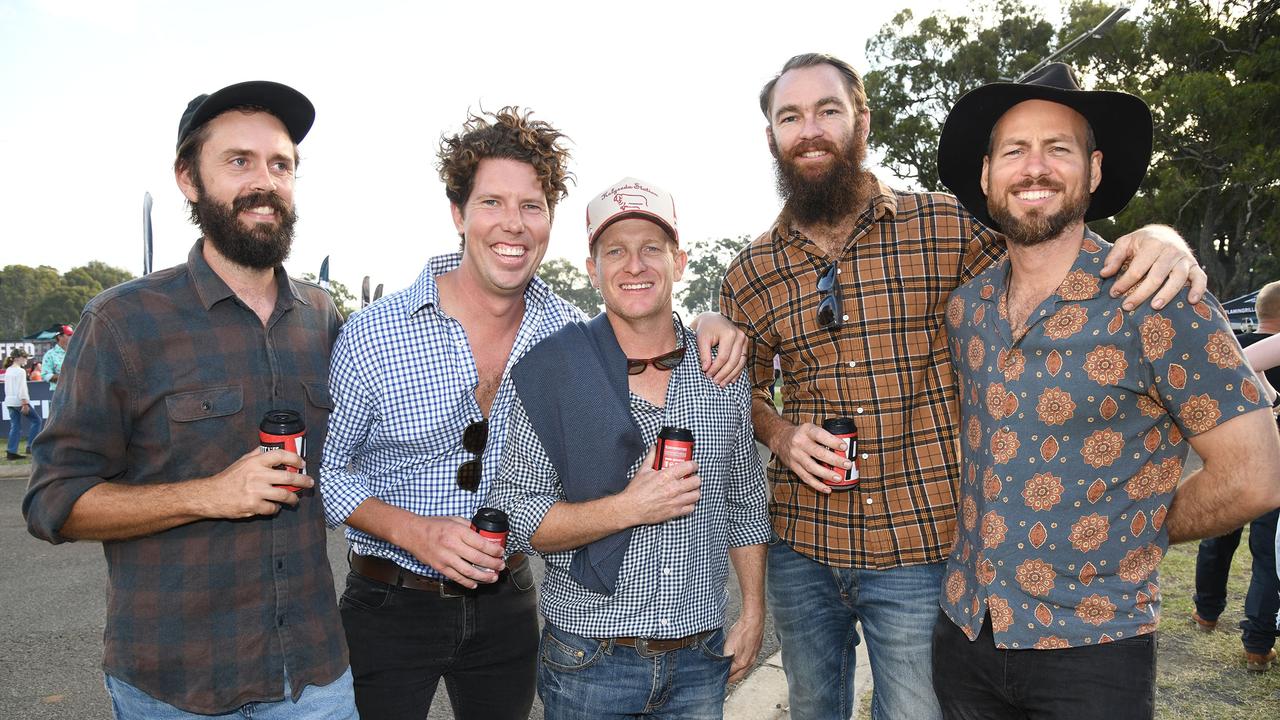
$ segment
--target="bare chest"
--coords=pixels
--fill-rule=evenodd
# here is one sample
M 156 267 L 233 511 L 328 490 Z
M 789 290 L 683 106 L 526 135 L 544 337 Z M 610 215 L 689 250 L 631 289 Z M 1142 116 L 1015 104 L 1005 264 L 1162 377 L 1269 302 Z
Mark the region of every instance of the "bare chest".
M 629 376 L 629 390 L 653 405 L 662 408 L 665 404 L 667 391 L 670 379 L 670 372 L 659 371 L 649 367 L 645 372 L 639 375 Z

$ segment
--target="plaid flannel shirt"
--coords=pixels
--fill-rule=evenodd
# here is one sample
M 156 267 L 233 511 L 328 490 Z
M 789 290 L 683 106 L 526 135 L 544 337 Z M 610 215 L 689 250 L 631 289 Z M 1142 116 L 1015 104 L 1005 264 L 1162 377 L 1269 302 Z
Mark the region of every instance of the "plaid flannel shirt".
M 861 480 L 855 488 L 822 495 L 806 487 L 776 457 L 767 468 L 773 495 L 770 507 L 775 531 L 796 550 L 829 566 L 879 569 L 945 561 L 955 535 L 959 410 L 943 320 L 949 293 L 1003 255 L 1002 238 L 979 223 L 949 194 L 897 192 L 881 184 L 838 258 L 838 281 L 844 315 L 841 328 L 834 331 L 817 326 L 818 279 L 831 261 L 820 248 L 793 227 L 784 213 L 772 229 L 746 247 L 728 268 L 720 297 L 721 312 L 745 330 L 751 340 L 753 397 L 771 403 L 772 356 L 781 356 L 783 415 L 789 422 L 821 424 L 824 418 L 842 416 L 854 419 L 858 425 Z
M 35 443 L 33 473 L 23 507 L 32 535 L 57 543 L 68 539 L 58 533 L 78 498 L 103 481 L 136 486 L 183 481 L 217 474 L 258 444 L 258 424 L 267 410 L 290 409 L 303 413 L 307 428 L 306 466 L 314 478 L 319 467 L 331 405 L 326 383 L 330 349 L 341 323 L 331 297 L 315 285 L 291 280 L 277 267 L 278 300 L 266 326 L 208 266 L 197 241 L 185 263 L 112 288 L 88 303 L 62 368 L 66 381 L 54 397 L 55 413 Z M 222 714 L 255 700 L 278 700 L 283 696 L 286 666 L 294 699 L 309 685 L 326 685 L 339 677 L 349 664 L 328 558 L 321 500 L 315 489 L 306 489 L 295 507 L 243 520 L 201 520 L 144 537 L 102 543 L 110 577 L 103 669 L 160 700 L 196 714 Z

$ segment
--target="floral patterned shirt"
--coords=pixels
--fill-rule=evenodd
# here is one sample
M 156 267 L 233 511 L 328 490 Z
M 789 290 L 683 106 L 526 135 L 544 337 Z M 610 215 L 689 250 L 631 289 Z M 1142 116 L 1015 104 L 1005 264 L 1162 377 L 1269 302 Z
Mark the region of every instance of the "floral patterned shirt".
M 1126 313 L 1109 293 L 1113 280 L 1098 276 L 1108 244 L 1089 233 L 1076 262 L 1057 291 L 1032 311 L 1016 341 L 1007 316 L 1008 259 L 1002 260 L 953 293 L 946 314 L 950 348 L 960 381 L 963 464 L 958 538 L 949 557 L 942 610 L 974 640 L 989 611 L 997 648 L 1050 649 L 1108 642 L 1154 631 L 1159 617 L 1160 593 L 1157 569 L 1169 542 L 1164 522 L 1188 452 L 1187 438 L 1266 405 L 1216 300 L 1210 297 L 1192 306 L 1182 297 L 1156 312 L 1147 304 Z

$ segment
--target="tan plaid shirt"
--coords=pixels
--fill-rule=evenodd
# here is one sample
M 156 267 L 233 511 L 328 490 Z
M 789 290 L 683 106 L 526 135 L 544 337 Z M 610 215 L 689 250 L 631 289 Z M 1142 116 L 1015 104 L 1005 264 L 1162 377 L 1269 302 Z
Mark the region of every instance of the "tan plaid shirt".
M 842 416 L 854 419 L 858 426 L 861 481 L 856 487 L 824 496 L 810 489 L 775 458 L 767 470 L 772 487 L 771 514 L 776 533 L 798 551 L 830 566 L 879 569 L 945 561 L 954 537 L 959 454 L 957 393 L 943 323 L 949 293 L 1004 255 L 1002 238 L 973 219 L 949 194 L 897 192 L 880 183 L 880 192 L 862 215 L 838 261 L 843 323 L 838 331 L 819 328 L 816 317 L 821 296 L 816 283 L 831 260 L 782 215 L 770 231 L 753 241 L 729 266 L 721 293 L 721 312 L 744 329 L 752 342 L 752 397 L 770 401 L 773 355 L 780 355 L 783 378 L 783 416 L 792 423 L 821 423 L 824 418 Z

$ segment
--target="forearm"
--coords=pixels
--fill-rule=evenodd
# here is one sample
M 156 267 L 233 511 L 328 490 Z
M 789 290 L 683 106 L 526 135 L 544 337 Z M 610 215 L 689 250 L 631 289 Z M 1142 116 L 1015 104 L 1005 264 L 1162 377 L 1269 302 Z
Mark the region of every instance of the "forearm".
M 548 510 L 531 539 L 532 546 L 540 553 L 545 553 L 577 549 L 634 525 L 625 511 L 625 502 L 622 495 L 618 494 L 580 503 L 557 502 Z
M 370 497 L 359 504 L 346 518 L 344 522 L 349 526 L 402 548 L 409 548 L 412 541 L 402 535 L 407 531 L 422 517 L 412 512 L 388 503 L 376 497 Z
M 208 517 L 201 503 L 193 481 L 154 485 L 138 486 L 115 483 L 101 483 L 91 488 L 78 498 L 59 531 L 60 535 L 69 539 L 101 541 L 122 540 L 150 535 Z
M 1251 367 L 1256 371 L 1261 373 L 1280 365 L 1280 333 L 1255 343 L 1244 349 L 1245 356 Z
M 775 442 L 781 439 L 782 433 L 794 427 L 792 423 L 782 417 L 771 403 L 757 397 L 752 397 L 751 414 L 756 438 L 776 454 Z
M 765 574 L 767 546 L 763 543 L 745 546 L 730 548 L 729 553 L 738 581 L 742 599 L 740 618 L 763 619 L 765 615 Z

